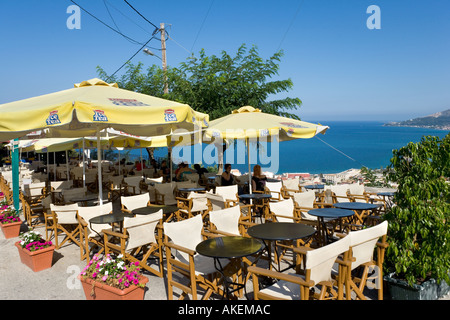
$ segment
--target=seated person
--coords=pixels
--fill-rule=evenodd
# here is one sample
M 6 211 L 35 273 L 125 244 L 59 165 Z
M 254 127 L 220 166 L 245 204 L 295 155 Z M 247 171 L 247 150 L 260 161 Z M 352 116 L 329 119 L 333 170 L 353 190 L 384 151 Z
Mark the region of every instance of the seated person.
M 159 172 L 160 176 L 162 176 L 165 182 L 166 181 L 170 181 L 170 169 L 167 165 L 166 159 L 161 162 L 161 166 Z
M 266 176 L 262 174 L 260 165 L 255 165 L 253 169 L 252 184 L 252 191 L 264 191 L 265 188 L 265 184 L 267 180 L 267 178 Z
M 195 169 L 197 174 L 198 174 L 200 178 L 203 178 L 204 173 L 208 173 L 208 170 L 206 168 L 202 167 L 201 168 L 199 164 L 194 164 L 194 169 Z
M 236 184 L 236 181 L 239 182 L 239 178 L 238 180 L 231 172 L 231 164 L 225 164 L 225 168 L 224 166 L 225 171 L 222 173 L 221 178 L 221 185 L 223 186 L 227 186 Z
M 139 161 L 135 161 L 135 167 L 136 171 L 141 171 L 142 169 L 142 164 L 144 169 L 145 167 L 146 169 L 145 161 L 142 162 L 142 163 Z
M 195 173 L 195 171 L 189 167 L 187 163 L 181 162 L 183 163 L 180 163 L 178 168 L 176 172 L 176 181 L 182 181 L 183 175 L 183 174 L 187 172 L 190 173 Z

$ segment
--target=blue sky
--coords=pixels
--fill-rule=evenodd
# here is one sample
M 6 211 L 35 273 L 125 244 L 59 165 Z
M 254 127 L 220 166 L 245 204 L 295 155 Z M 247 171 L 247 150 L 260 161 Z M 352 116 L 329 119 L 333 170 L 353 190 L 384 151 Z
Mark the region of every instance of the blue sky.
M 304 104 L 296 113 L 305 121 L 359 120 L 397 121 L 430 114 L 450 108 L 450 40 L 450 1 L 444 0 L 415 1 L 397 0 L 309 0 L 247 1 L 192 0 L 154 1 L 128 0 L 138 11 L 156 26 L 164 22 L 171 37 L 167 42 L 167 63 L 175 67 L 193 52 L 195 56 L 203 47 L 208 55 L 219 54 L 224 50 L 233 55 L 241 44 L 256 45 L 262 58 L 268 58 L 279 49 L 284 51 L 279 70 L 279 79 L 292 78 L 294 89 L 282 96 L 299 97 Z M 1 63 L 0 92 L 0 104 L 70 88 L 75 83 L 98 76 L 95 67 L 100 66 L 110 74 L 114 72 L 141 47 L 109 29 L 81 10 L 81 29 L 67 29 L 66 21 L 72 15 L 66 12 L 72 2 L 68 0 L 15 1 L 0 0 L 0 58 Z M 154 27 L 143 19 L 122 0 L 73 0 L 78 4 L 109 25 L 136 41 L 144 43 L 150 38 Z M 381 29 L 368 29 L 366 23 L 371 14 L 365 12 L 370 5 L 377 5 L 381 11 Z M 147 66 L 162 63 L 159 59 L 140 52 L 133 58 L 132 63 L 142 62 Z M 160 41 L 152 40 L 148 45 L 155 54 L 160 55 Z

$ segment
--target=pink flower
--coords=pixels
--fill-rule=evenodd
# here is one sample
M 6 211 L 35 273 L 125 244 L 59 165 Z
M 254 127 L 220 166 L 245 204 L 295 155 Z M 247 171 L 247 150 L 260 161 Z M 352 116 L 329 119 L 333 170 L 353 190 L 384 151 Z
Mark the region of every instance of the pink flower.
M 108 277 L 106 276 L 107 275 L 103 276 L 102 280 L 105 281 L 106 281 Z

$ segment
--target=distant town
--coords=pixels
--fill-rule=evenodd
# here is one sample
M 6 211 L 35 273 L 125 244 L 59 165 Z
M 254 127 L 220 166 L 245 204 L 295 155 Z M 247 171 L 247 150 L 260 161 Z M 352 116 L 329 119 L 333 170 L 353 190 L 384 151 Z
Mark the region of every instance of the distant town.
M 386 126 L 396 126 L 417 127 L 434 129 L 443 130 L 450 130 L 450 109 L 430 115 L 413 119 L 408 120 L 399 122 L 391 122 L 384 125 Z

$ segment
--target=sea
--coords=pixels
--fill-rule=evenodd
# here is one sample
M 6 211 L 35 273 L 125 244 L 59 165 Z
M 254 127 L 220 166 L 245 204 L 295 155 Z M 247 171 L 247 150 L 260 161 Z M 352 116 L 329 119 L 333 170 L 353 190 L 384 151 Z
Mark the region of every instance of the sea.
M 276 174 L 289 173 L 302 173 L 321 174 L 338 173 L 353 168 L 359 169 L 364 166 L 371 169 L 386 168 L 390 163 L 394 149 L 398 149 L 406 145 L 410 142 L 420 142 L 423 136 L 429 135 L 444 138 L 450 131 L 410 127 L 399 127 L 383 126 L 384 122 L 368 121 L 330 121 L 322 124 L 330 127 L 324 134 L 320 134 L 310 139 L 298 139 L 290 141 L 279 142 L 278 146 L 271 143 L 250 146 L 250 162 L 252 171 L 254 163 L 260 164 L 263 170 Z M 248 165 L 246 149 L 244 144 L 239 142 L 224 152 L 224 163 L 230 163 L 233 169 L 237 169 L 242 173 L 248 172 Z M 198 163 L 198 149 L 196 160 L 192 152 L 183 152 L 174 148 L 173 163 L 175 168 L 180 161 L 185 161 L 191 164 Z M 217 156 L 203 144 L 203 167 L 217 167 Z M 167 148 L 157 148 L 154 154 L 157 159 L 167 158 Z M 130 157 L 138 158 L 142 152 L 138 149 L 130 151 Z M 148 159 L 148 155 L 145 149 L 142 153 L 144 159 Z

